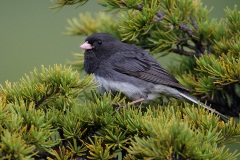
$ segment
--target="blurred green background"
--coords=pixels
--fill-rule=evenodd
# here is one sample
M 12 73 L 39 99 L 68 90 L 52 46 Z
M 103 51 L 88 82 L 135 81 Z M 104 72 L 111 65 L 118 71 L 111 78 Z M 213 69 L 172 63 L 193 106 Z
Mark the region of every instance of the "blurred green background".
M 63 33 L 67 24 L 66 20 L 73 17 L 78 17 L 78 13 L 88 11 L 93 12 L 97 12 L 103 9 L 95 0 L 90 1 L 82 7 L 76 8 L 76 6 L 67 6 L 58 12 L 53 12 L 55 11 L 48 8 L 55 5 L 48 0 L 1 0 L 0 11 L 0 53 L 1 57 L 0 60 L 0 84 L 3 84 L 7 80 L 11 82 L 18 81 L 25 73 L 28 74 L 35 67 L 40 68 L 41 65 L 49 66 L 55 64 L 65 64 L 67 60 L 73 59 L 72 53 L 80 52 L 79 46 L 84 40 L 84 38 L 69 36 L 64 36 Z M 214 7 L 210 15 L 213 18 L 218 18 L 225 17 L 224 8 L 228 7 L 233 8 L 234 4 L 236 4 L 240 7 L 240 0 L 215 0 L 209 1 L 205 0 L 202 2 L 210 8 L 214 6 Z M 161 58 L 163 66 L 169 65 L 171 61 L 168 56 Z M 238 144 L 232 145 L 232 150 L 239 148 Z
M 79 12 L 87 12 L 85 11 L 97 12 L 101 10 L 101 6 L 97 5 L 96 1 L 92 0 L 82 7 L 76 8 L 76 6 L 67 6 L 57 12 L 49 8 L 56 5 L 47 0 L 1 0 L 0 11 L 0 17 L 1 21 L 0 28 L 0 83 L 3 84 L 8 79 L 10 82 L 17 81 L 26 73 L 28 74 L 35 67 L 39 68 L 42 64 L 47 66 L 55 64 L 62 64 L 66 63 L 67 59 L 73 59 L 72 53 L 80 52 L 79 45 L 85 40 L 76 36 L 64 36 L 63 33 L 67 24 L 66 20 L 73 17 L 78 17 Z

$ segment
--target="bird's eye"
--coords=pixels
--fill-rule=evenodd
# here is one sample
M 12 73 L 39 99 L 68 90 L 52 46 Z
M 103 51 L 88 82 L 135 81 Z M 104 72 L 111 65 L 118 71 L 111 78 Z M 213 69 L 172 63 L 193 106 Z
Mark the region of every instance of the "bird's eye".
M 101 39 L 100 41 L 99 39 L 98 44 L 101 45 L 102 43 Z

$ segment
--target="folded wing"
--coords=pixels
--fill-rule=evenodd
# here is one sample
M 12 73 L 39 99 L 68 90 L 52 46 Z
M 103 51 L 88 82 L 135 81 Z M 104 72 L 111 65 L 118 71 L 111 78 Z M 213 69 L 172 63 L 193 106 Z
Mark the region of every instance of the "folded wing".
M 125 51 L 127 52 L 119 52 L 113 55 L 109 58 L 109 62 L 111 62 L 111 65 L 115 71 L 119 72 L 126 75 L 135 77 L 142 80 L 157 84 L 165 85 L 170 86 L 174 88 L 185 90 L 188 90 L 180 84 L 179 83 L 175 78 L 159 65 L 157 61 L 147 54 L 143 52 L 129 51 Z

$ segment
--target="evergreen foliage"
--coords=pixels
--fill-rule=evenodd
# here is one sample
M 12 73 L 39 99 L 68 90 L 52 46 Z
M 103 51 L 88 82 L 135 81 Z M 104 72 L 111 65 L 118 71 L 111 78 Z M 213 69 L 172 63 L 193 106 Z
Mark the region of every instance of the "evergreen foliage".
M 100 95 L 95 91 L 97 86 L 93 80 L 93 75 L 81 76 L 78 71 L 74 71 L 69 67 L 58 65 L 46 68 L 42 66 L 41 70 L 35 69 L 16 83 L 7 82 L 0 86 L 0 159 L 55 159 L 59 160 L 76 159 L 167 159 L 175 160 L 190 159 L 211 159 L 234 160 L 240 157 L 239 149 L 233 152 L 227 148 L 227 144 L 236 142 L 240 135 L 240 121 L 236 121 L 232 118 L 226 122 L 221 121 L 215 114 L 204 109 L 187 103 L 181 103 L 175 100 L 171 100 L 167 103 L 152 102 L 150 105 L 128 106 L 125 98 L 120 93 L 116 95 L 109 94 Z M 117 10 L 114 16 L 102 13 L 93 16 L 89 13 L 81 14 L 79 19 L 75 18 L 68 20 L 67 35 L 88 35 L 95 32 L 108 32 L 125 41 L 137 44 L 143 48 L 150 50 L 150 54 L 157 57 L 162 55 L 162 52 L 168 53 L 172 52 L 183 55 L 180 66 L 175 66 L 171 69 L 182 84 L 191 89 L 192 93 L 206 99 L 220 111 L 235 116 L 239 114 L 240 89 L 239 84 L 239 45 L 240 13 L 236 7 L 232 10 L 226 9 L 227 18 L 220 21 L 209 19 L 207 15 L 210 11 L 198 0 L 194 1 L 190 0 L 181 1 L 173 0 L 165 0 L 161 1 L 155 0 L 99 0 L 99 4 L 105 6 L 107 11 Z M 83 5 L 88 0 L 55 0 L 56 8 L 60 8 L 66 5 Z M 76 54 L 77 61 L 72 64 L 81 71 L 83 67 L 83 54 Z M 120 110 L 116 109 L 119 105 L 123 106 Z
M 12 84 L 7 81 L 5 87 L 1 86 L 0 111 L 1 132 L 0 145 L 0 154 L 3 159 L 60 159 L 58 160 L 83 158 L 90 159 L 140 159 L 144 158 L 149 159 L 236 159 L 239 154 L 236 152 L 232 153 L 225 149 L 227 143 L 235 142 L 236 138 L 240 136 L 240 124 L 233 121 L 233 119 L 225 123 L 213 114 L 201 108 L 194 107 L 189 104 L 182 104 L 186 107 L 175 107 L 179 104 L 170 104 L 164 107 L 158 105 L 152 106 L 134 106 L 124 107 L 118 111 L 116 108 L 120 105 L 126 106 L 125 98 L 121 98 L 121 94 L 114 96 L 110 94 L 98 95 L 95 91 L 95 87 L 92 75 L 83 77 L 80 77 L 78 72 L 64 66 L 56 65 L 52 68 L 45 68 L 43 65 L 41 71 L 36 69 L 18 82 Z

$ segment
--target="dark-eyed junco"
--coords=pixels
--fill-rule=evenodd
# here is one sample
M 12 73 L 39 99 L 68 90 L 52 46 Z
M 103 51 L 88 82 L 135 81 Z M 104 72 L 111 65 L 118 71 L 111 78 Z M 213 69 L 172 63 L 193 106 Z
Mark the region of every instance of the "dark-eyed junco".
M 195 98 L 189 95 L 188 90 L 183 86 L 170 74 L 166 70 L 162 68 L 156 60 L 149 55 L 143 50 L 136 46 L 131 44 L 123 43 L 113 36 L 109 34 L 103 33 L 96 33 L 86 38 L 85 42 L 79 47 L 85 50 L 84 57 L 84 67 L 85 71 L 89 74 L 93 73 L 96 81 L 99 83 L 99 89 L 98 89 L 101 94 L 105 92 L 111 91 L 112 93 L 120 91 L 130 99 L 137 101 L 147 101 L 152 100 L 156 98 L 161 94 L 180 99 L 190 101 L 196 104 L 199 104 L 203 107 L 209 110 L 213 111 L 219 115 L 223 118 L 228 119 L 227 117 L 200 102 Z

